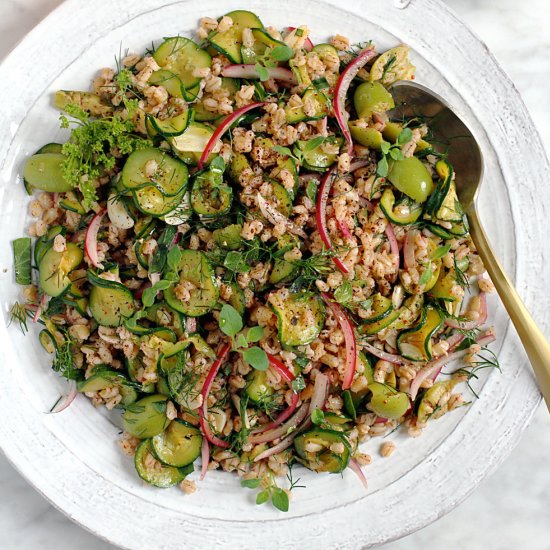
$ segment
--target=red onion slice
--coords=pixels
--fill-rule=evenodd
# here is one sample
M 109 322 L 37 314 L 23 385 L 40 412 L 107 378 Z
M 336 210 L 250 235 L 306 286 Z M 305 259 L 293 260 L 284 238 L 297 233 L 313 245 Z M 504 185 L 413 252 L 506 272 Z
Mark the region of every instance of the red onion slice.
M 381 359 L 389 362 L 394 364 L 403 365 L 410 365 L 411 363 L 403 358 L 402 356 L 385 352 L 382 350 L 377 348 L 371 344 L 367 342 L 362 342 L 361 344 L 363 348 L 373 355 Z
M 204 480 L 207 472 L 210 459 L 210 450 L 209 443 L 206 437 L 203 437 L 202 441 L 201 454 L 201 472 L 200 481 Z
M 435 379 L 439 374 L 443 366 L 453 361 L 463 357 L 469 353 L 469 349 L 464 349 L 435 359 L 426 364 L 423 368 L 419 370 L 416 376 L 411 383 L 410 388 L 410 396 L 412 402 L 417 396 L 421 385 L 426 379 L 431 378 Z M 487 345 L 495 340 L 495 334 L 489 333 L 480 337 L 475 342 L 482 346 Z
M 334 113 L 343 135 L 348 145 L 348 153 L 351 155 L 353 151 L 353 140 L 348 125 L 349 114 L 345 107 L 346 98 L 349 87 L 351 83 L 358 73 L 370 60 L 374 58 L 376 54 L 374 50 L 370 47 L 361 51 L 347 66 L 342 72 L 335 87 L 334 108 Z
M 315 379 L 314 388 L 308 411 L 309 418 L 298 428 L 286 437 L 278 444 L 259 454 L 254 460 L 256 462 L 268 457 L 279 453 L 288 448 L 292 443 L 295 437 L 311 426 L 311 413 L 317 408 L 322 409 L 326 400 L 329 387 L 329 380 L 327 376 L 321 373 L 318 373 Z
M 352 173 L 357 170 L 370 165 L 373 162 L 369 159 L 357 159 L 351 163 L 350 167 L 349 172 Z
M 255 108 L 265 105 L 265 102 L 256 102 L 238 109 L 231 114 L 227 116 L 225 120 L 218 126 L 208 142 L 200 158 L 198 165 L 199 170 L 203 168 L 204 164 L 218 141 L 227 130 L 245 113 Z
M 368 490 L 368 483 L 366 478 L 358 462 L 353 459 L 350 459 L 349 464 L 350 469 L 355 473 L 360 480 L 364 488 Z
M 39 320 L 42 313 L 46 308 L 48 304 L 50 298 L 47 294 L 43 294 L 36 308 L 33 318 L 33 323 L 37 323 Z
M 259 79 L 260 76 L 254 64 L 236 64 L 224 67 L 221 73 L 223 77 L 251 79 Z M 292 71 L 284 67 L 267 67 L 264 69 L 268 72 L 269 77 L 288 85 L 296 85 L 297 81 L 296 77 Z
M 295 414 L 285 423 L 275 428 L 268 431 L 261 430 L 258 432 L 254 433 L 249 437 L 248 441 L 253 444 L 266 443 L 282 437 L 286 435 L 291 430 L 298 427 L 302 421 L 306 418 L 309 410 L 309 404 L 303 403 L 297 410 Z
M 386 226 L 385 233 L 388 239 L 390 247 L 391 254 L 395 256 L 395 262 L 394 260 L 395 268 L 395 272 L 396 270 L 395 276 L 393 280 L 395 280 L 399 270 L 400 259 L 398 242 L 394 231 L 393 227 L 389 221 L 388 221 Z
M 355 373 L 357 356 L 356 341 L 352 323 L 342 307 L 338 304 L 326 293 L 321 293 L 322 298 L 337 319 L 345 338 L 346 354 L 346 362 L 342 387 L 344 391 L 351 387 Z
M 449 318 L 445 319 L 445 324 L 450 327 L 466 331 L 474 329 L 485 323 L 487 319 L 488 315 L 486 296 L 486 292 L 481 292 L 479 295 L 481 311 L 480 312 L 480 316 L 478 320 L 465 321 Z
M 345 220 L 336 219 L 336 222 L 343 236 L 347 239 L 352 239 L 353 237 L 352 233 L 351 233 Z
M 321 182 L 318 192 L 316 214 L 317 229 L 322 240 L 328 250 L 332 249 L 332 243 L 326 225 L 326 211 L 328 198 L 332 187 L 332 180 L 335 173 L 334 167 L 325 174 Z M 349 273 L 348 269 L 345 265 L 339 258 L 333 257 L 333 261 L 340 271 L 345 274 Z
M 85 252 L 94 267 L 101 269 L 103 269 L 103 265 L 99 261 L 97 243 L 97 236 L 103 218 L 107 210 L 101 209 L 92 219 L 87 229 L 85 239 Z
M 213 364 L 205 380 L 201 393 L 203 400 L 201 407 L 199 409 L 200 424 L 204 437 L 212 444 L 221 448 L 227 448 L 230 446 L 229 442 L 222 440 L 215 435 L 212 430 L 207 419 L 208 411 L 208 397 L 214 379 L 220 368 L 228 358 L 230 350 L 230 345 L 226 343 L 221 347 Z
M 67 394 L 61 398 L 57 402 L 50 412 L 51 413 L 59 413 L 68 408 L 72 404 L 75 399 L 77 395 L 77 386 L 76 381 L 70 380 Z

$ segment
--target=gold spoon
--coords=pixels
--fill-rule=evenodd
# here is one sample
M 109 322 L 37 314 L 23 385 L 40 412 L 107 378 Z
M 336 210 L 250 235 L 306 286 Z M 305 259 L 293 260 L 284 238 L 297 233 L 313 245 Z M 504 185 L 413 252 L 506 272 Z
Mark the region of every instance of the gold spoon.
M 442 99 L 427 88 L 417 83 L 408 81 L 400 81 L 393 84 L 391 91 L 397 106 L 391 114 L 408 117 L 422 115 L 430 118 L 430 128 L 437 141 L 454 145 L 449 148 L 448 158 L 457 173 L 457 193 L 468 219 L 470 235 L 498 293 L 514 325 L 533 368 L 547 406 L 550 411 L 550 345 L 530 314 L 494 254 L 479 219 L 476 206 L 476 200 L 482 180 L 483 172 L 483 160 L 481 151 L 472 133 L 468 128 Z

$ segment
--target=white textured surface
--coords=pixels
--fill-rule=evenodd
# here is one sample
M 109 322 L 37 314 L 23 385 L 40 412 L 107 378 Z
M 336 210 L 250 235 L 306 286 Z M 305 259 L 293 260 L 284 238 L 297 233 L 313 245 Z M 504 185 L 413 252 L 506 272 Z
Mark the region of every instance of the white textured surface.
M 541 489 L 548 485 L 548 473 L 544 478 L 543 458 L 550 449 L 549 424 L 544 410 L 528 433 L 521 448 L 517 449 L 507 465 L 467 502 L 444 519 L 419 533 L 386 547 L 397 549 L 415 549 L 428 544 L 433 547 L 485 548 L 490 545 L 499 549 L 523 547 L 529 550 L 547 549 L 544 520 L 547 514 L 549 499 Z M 455 0 L 447 2 L 465 18 L 470 17 L 475 30 L 488 41 L 491 48 L 496 51 L 506 68 L 524 89 L 534 116 L 549 143 L 549 111 L 544 109 L 543 90 L 548 90 L 540 76 L 546 72 L 547 85 L 549 72 L 547 53 L 549 46 L 546 30 L 550 17 L 546 1 L 526 1 L 519 7 L 510 0 L 500 1 L 497 14 L 496 8 L 482 7 L 482 3 Z M 3 495 L 10 494 L 0 505 L 0 516 L 1 548 L 45 548 L 51 546 L 77 548 L 102 548 L 106 545 L 81 532 L 77 527 L 70 524 L 29 489 L 22 491 L 26 484 L 8 466 L 0 468 L 0 482 Z M 2 47 L 9 48 L 8 38 L 18 39 L 14 32 L 17 21 L 21 21 L 21 32 L 27 31 L 31 18 L 37 19 L 40 15 L 38 5 L 45 10 L 57 2 L 22 0 L 10 3 L 3 0 L 0 7 L 7 12 L 5 16 L 0 11 L 0 32 L 5 25 L 9 33 L 2 32 L 3 40 Z M 458 472 L 451 472 L 451 477 L 462 475 Z

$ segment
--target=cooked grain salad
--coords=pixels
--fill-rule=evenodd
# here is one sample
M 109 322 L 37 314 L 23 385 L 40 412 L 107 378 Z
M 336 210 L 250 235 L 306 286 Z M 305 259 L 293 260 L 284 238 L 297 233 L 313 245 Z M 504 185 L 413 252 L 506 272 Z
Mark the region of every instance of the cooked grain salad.
M 236 10 L 218 19 L 203 18 L 195 41 L 179 36 L 166 38 L 143 55 L 127 53 L 117 59 L 116 69 L 102 68 L 89 91 L 58 91 L 53 99 L 68 138 L 65 144 L 49 143 L 26 159 L 23 170 L 26 191 L 32 196 L 30 236 L 14 241 L 16 280 L 23 286 L 23 301 L 14 305 L 11 313 L 25 331 L 29 318 L 43 326 L 38 339 L 53 358 L 53 369 L 69 381 L 70 390 L 51 410 L 60 413 L 81 392 L 96 406 L 122 410 L 122 451 L 133 456 L 138 475 L 158 488 L 179 484 L 188 494 L 197 488 L 187 477 L 201 460 L 201 480 L 211 468 L 239 474 L 242 486 L 258 490 L 257 500 L 288 511 L 290 491 L 297 485 L 291 469 L 295 463 L 320 473 L 339 473 L 350 467 L 366 485 L 362 468 L 372 460 L 358 445 L 399 428 L 415 438 L 434 420 L 466 403 L 458 384 L 472 381 L 479 369 L 499 364 L 485 345 L 494 340 L 493 330 L 480 329 L 487 319 L 486 293 L 493 289 L 468 234 L 468 225 L 456 193 L 454 172 L 443 149 L 432 142 L 428 118 L 394 119 L 391 84 L 415 76 L 405 44 L 380 53 L 371 42 L 353 45 L 342 35 L 314 46 L 306 26 L 281 30 L 264 26 L 254 13 Z M 381 439 L 379 454 L 400 456 L 395 444 Z M 441 369 L 455 359 L 462 359 L 461 367 Z

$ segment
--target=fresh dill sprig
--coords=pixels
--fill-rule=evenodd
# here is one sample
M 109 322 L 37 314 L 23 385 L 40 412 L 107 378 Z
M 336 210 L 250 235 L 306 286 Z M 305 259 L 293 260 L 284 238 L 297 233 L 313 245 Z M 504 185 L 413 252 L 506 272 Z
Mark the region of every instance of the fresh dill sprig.
M 296 488 L 306 488 L 306 486 L 305 485 L 301 485 L 297 484 L 301 481 L 301 478 L 294 479 L 293 471 L 293 467 L 297 464 L 293 461 L 289 461 L 288 466 L 288 472 L 286 476 L 289 483 L 289 491 L 291 491 Z
M 469 290 L 470 290 L 470 284 L 466 275 L 464 271 L 460 269 L 460 268 L 457 263 L 456 256 L 453 255 L 453 262 L 456 275 L 456 280 L 459 285 L 463 288 Z
M 33 313 L 28 309 L 27 304 L 21 304 L 16 301 L 10 310 L 10 318 L 9 325 L 13 322 L 17 322 L 23 334 L 27 334 L 28 330 L 27 320 L 33 316 Z
M 61 329 L 65 340 L 57 346 L 52 366 L 53 370 L 68 380 L 80 380 L 83 376 L 82 371 L 76 367 L 74 360 L 74 343 L 68 331 Z
M 485 369 L 492 368 L 496 369 L 500 372 L 502 372 L 500 364 L 495 353 L 486 347 L 482 347 L 480 352 L 476 354 L 478 359 L 479 360 L 471 362 L 469 367 L 464 367 L 454 372 L 453 374 L 462 374 L 467 376 L 466 382 L 469 389 L 476 398 L 480 398 L 478 394 L 471 385 L 472 379 L 479 379 L 478 371 Z M 487 355 L 481 355 L 482 352 Z

